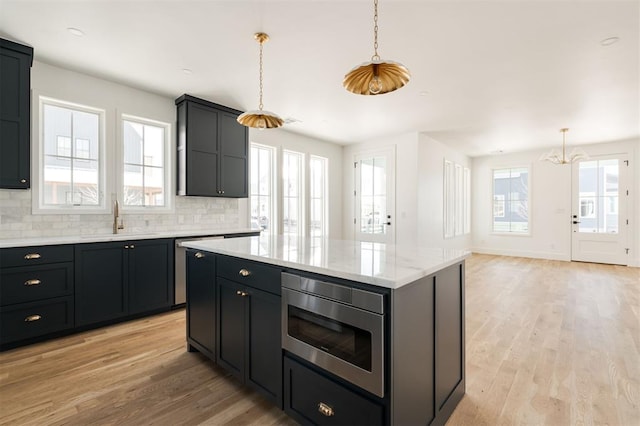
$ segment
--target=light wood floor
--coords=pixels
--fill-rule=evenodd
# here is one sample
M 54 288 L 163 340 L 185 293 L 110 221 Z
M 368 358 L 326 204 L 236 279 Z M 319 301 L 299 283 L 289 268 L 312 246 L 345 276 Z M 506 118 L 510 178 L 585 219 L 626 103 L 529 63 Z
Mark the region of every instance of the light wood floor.
M 612 266 L 478 255 L 468 259 L 466 285 L 467 393 L 447 425 L 571 425 L 576 424 L 640 425 L 640 269 Z M 199 354 L 186 352 L 184 310 L 169 313 L 0 353 L 0 425 L 77 425 L 110 424 L 127 425 L 234 424 L 295 424 L 291 420 L 256 394 L 247 390 Z

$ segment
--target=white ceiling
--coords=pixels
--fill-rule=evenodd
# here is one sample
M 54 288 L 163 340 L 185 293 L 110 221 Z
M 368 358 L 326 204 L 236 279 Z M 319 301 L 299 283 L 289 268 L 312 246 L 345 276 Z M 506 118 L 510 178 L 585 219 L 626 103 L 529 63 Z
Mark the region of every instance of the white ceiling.
M 404 63 L 413 75 L 407 87 L 383 96 L 357 96 L 342 89 L 343 74 L 372 56 L 372 0 L 332 1 L 241 1 L 116 1 L 0 0 L 0 35 L 34 46 L 35 59 L 92 74 L 176 98 L 184 92 L 243 110 L 258 108 L 258 45 L 252 37 L 257 30 L 267 32 L 272 39 L 264 47 L 264 108 L 300 122 L 285 125 L 285 129 L 342 144 L 352 143 L 408 132 L 422 132 L 471 156 L 561 145 L 560 127 L 570 127 L 566 143 L 574 145 L 640 138 L 640 33 L 640 1 L 419 1 L 379 0 L 379 52 L 382 58 Z M 618 42 L 605 48 L 600 42 L 608 37 L 620 37 Z M 86 35 L 80 38 L 66 31 L 70 27 L 81 29 Z M 189 76 L 183 72 L 184 67 L 194 71 Z

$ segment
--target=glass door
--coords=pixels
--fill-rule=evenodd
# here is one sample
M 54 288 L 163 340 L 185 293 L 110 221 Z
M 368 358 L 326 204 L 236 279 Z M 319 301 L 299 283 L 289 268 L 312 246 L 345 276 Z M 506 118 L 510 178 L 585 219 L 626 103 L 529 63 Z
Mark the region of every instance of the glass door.
M 355 239 L 361 241 L 389 243 L 393 244 L 395 240 L 394 226 L 395 198 L 394 188 L 395 166 L 395 152 L 393 148 L 356 155 L 354 163 L 355 213 L 354 223 L 355 227 Z
M 626 181 L 627 162 L 626 157 L 618 156 L 603 156 L 573 164 L 572 237 L 572 260 L 581 261 L 626 265 L 628 261 L 627 248 L 627 199 L 628 195 Z

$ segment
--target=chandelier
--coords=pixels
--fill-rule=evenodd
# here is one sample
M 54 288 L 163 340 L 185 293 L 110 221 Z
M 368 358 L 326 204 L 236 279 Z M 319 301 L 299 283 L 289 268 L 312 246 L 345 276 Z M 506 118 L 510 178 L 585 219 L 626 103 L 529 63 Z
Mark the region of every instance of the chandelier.
M 569 164 L 577 161 L 590 159 L 589 158 L 588 154 L 579 148 L 575 148 L 566 156 L 566 145 L 565 138 L 566 132 L 570 129 L 566 128 L 563 128 L 559 130 L 563 135 L 562 150 L 561 152 L 556 149 L 554 149 L 540 157 L 540 161 L 548 161 L 554 164 Z

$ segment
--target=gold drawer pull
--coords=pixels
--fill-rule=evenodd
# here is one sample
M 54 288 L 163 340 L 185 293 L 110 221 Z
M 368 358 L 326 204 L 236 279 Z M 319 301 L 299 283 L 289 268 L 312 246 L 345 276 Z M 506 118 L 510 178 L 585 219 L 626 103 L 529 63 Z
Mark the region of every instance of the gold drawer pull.
M 334 415 L 334 411 L 333 408 L 326 404 L 322 402 L 321 401 L 318 405 L 318 411 L 325 416 L 330 417 Z
M 32 315 L 28 316 L 23 320 L 26 322 L 32 322 L 40 320 L 42 318 L 41 316 L 36 314 L 37 315 Z
M 24 282 L 25 287 L 26 286 L 30 286 L 39 285 L 41 284 L 41 280 L 37 279 L 31 279 Z
M 239 271 L 239 275 L 246 277 L 250 275 L 252 273 L 248 270 L 243 268 Z
M 199 259 L 203 258 L 206 256 L 201 252 L 196 252 L 195 255 L 196 258 Z
M 41 258 L 41 255 L 38 253 L 29 253 L 24 256 L 24 259 L 28 260 L 39 259 Z
M 247 293 L 243 291 L 238 290 L 236 293 L 238 295 L 244 297 L 248 296 L 248 293 Z

